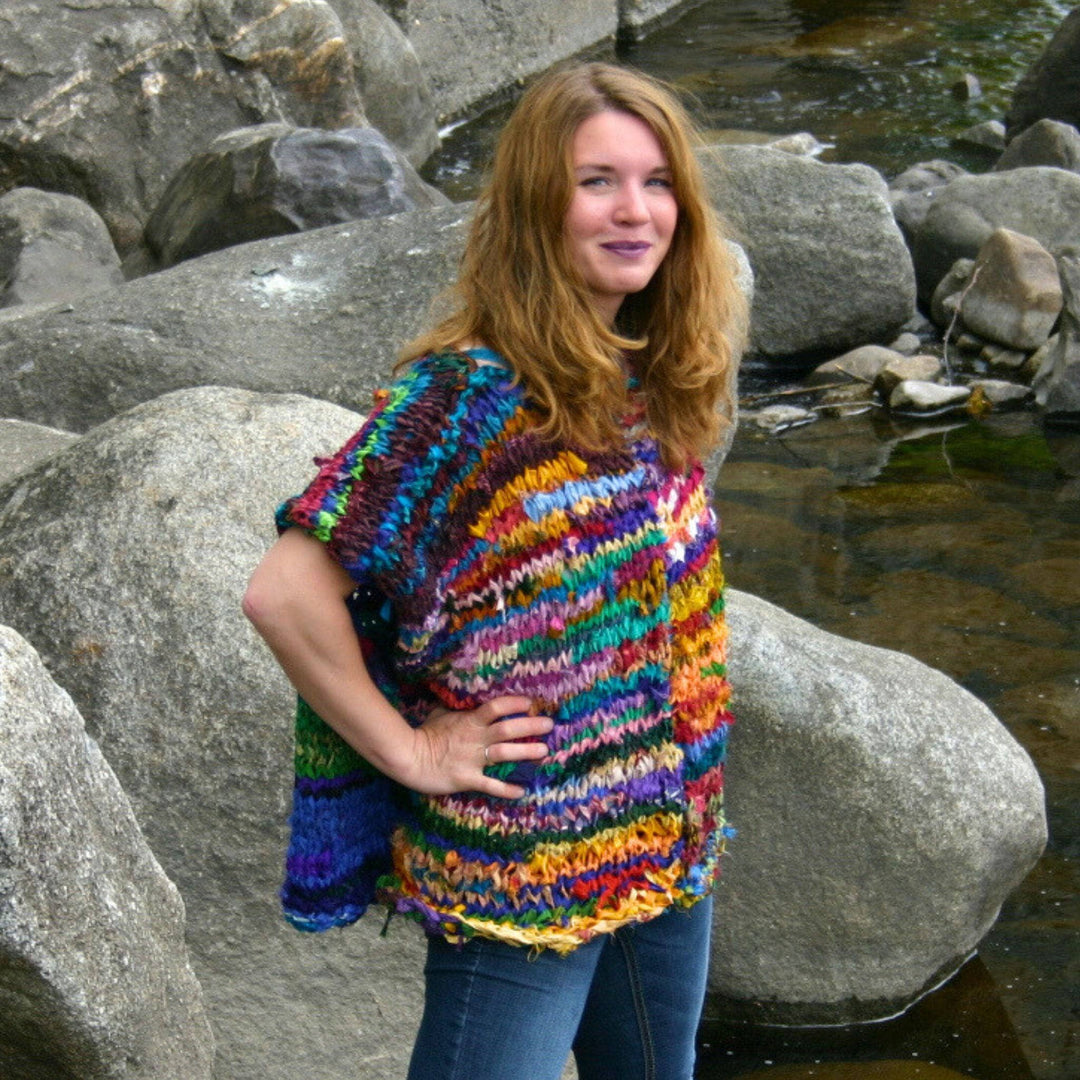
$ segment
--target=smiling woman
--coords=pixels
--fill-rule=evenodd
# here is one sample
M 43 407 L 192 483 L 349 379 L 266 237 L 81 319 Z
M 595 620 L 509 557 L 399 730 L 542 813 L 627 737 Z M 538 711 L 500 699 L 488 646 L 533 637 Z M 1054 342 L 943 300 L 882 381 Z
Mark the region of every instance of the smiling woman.
M 557 1080 L 572 1049 L 582 1080 L 691 1079 L 709 952 L 711 894 L 727 836 L 722 791 L 729 715 L 719 541 L 701 460 L 718 438 L 745 325 L 745 306 L 704 191 L 683 112 L 668 90 L 639 74 L 599 64 L 563 68 L 544 77 L 524 97 L 501 138 L 489 187 L 478 203 L 457 286 L 458 311 L 406 350 L 397 382 L 379 395 L 366 424 L 277 515 L 283 535 L 252 577 L 244 607 L 303 697 L 296 730 L 307 772 L 298 778 L 285 900 L 288 917 L 303 929 L 353 922 L 372 899 L 373 859 L 390 849 L 379 897 L 429 933 L 425 1007 L 409 1080 Z M 387 615 L 386 647 L 372 652 L 353 632 L 354 592 Z M 374 770 L 398 785 L 392 809 L 371 807 Z
M 572 141 L 572 159 L 576 184 L 566 216 L 565 230 L 572 261 L 588 287 L 596 306 L 612 326 L 626 294 L 639 292 L 647 286 L 669 250 L 678 214 L 668 162 L 658 139 L 643 121 L 629 113 L 606 109 L 580 124 Z

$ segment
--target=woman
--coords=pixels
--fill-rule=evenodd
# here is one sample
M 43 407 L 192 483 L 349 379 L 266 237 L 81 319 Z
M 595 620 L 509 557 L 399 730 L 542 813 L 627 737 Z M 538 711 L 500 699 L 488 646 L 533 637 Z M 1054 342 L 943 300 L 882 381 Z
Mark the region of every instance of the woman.
M 693 155 L 687 118 L 671 94 L 644 76 L 604 64 L 564 67 L 542 78 L 524 96 L 501 137 L 487 189 L 479 201 L 456 287 L 458 310 L 407 349 L 398 381 L 380 396 L 364 427 L 278 515 L 282 534 L 252 578 L 244 608 L 309 706 L 381 773 L 412 793 L 392 836 L 392 871 L 380 881 L 381 896 L 395 910 L 420 920 L 429 935 L 425 1010 L 409 1078 L 555 1079 L 573 1048 L 581 1080 L 690 1077 L 705 985 L 712 886 L 723 845 L 722 766 L 728 723 L 719 549 L 700 460 L 720 436 L 746 315 Z M 344 599 L 360 586 L 388 599 L 393 612 L 392 677 L 372 679 Z

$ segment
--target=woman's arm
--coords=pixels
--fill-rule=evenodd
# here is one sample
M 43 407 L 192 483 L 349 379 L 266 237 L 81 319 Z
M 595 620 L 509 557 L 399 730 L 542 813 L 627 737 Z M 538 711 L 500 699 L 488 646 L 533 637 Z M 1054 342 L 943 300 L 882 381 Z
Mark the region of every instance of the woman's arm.
M 524 697 L 498 697 L 471 711 L 436 711 L 420 728 L 411 727 L 374 684 L 366 668 L 345 599 L 355 587 L 350 576 L 331 558 L 323 543 L 297 528 L 286 530 L 255 570 L 243 599 L 244 613 L 263 637 L 297 691 L 324 720 L 380 771 L 407 787 L 425 794 L 445 794 L 472 790 L 503 798 L 521 798 L 525 789 L 484 775 L 484 765 L 509 761 L 536 760 L 548 753 L 544 742 L 518 742 L 512 740 L 541 737 L 553 728 L 549 717 L 523 716 L 532 703 Z

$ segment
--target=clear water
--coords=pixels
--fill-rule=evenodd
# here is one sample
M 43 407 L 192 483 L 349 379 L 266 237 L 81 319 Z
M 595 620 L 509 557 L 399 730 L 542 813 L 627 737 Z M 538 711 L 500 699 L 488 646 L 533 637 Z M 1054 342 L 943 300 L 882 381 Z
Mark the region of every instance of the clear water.
M 1044 432 L 1035 416 L 1024 414 L 931 429 L 894 426 L 881 417 L 813 425 L 779 437 L 758 435 L 745 424 L 721 474 L 718 494 L 729 580 L 833 632 L 909 653 L 946 672 L 986 702 L 1032 755 L 1046 786 L 1051 839 L 1045 857 L 1007 903 L 979 953 L 955 978 L 895 1022 L 819 1031 L 736 1028 L 708 1009 L 701 1033 L 699 1079 L 930 1080 L 958 1075 L 987 1080 L 1080 1080 L 1080 434 Z M 991 162 L 953 143 L 954 135 L 979 122 L 1005 117 L 1013 87 L 1073 5 L 1049 0 L 870 0 L 707 0 L 640 44 L 620 47 L 619 58 L 675 83 L 693 95 L 696 118 L 706 131 L 810 132 L 829 147 L 826 160 L 867 162 L 891 177 L 915 162 L 943 156 L 977 172 Z M 457 200 L 474 196 L 505 108 L 450 133 L 426 175 Z M 979 78 L 983 96 L 963 102 L 950 89 L 966 72 Z

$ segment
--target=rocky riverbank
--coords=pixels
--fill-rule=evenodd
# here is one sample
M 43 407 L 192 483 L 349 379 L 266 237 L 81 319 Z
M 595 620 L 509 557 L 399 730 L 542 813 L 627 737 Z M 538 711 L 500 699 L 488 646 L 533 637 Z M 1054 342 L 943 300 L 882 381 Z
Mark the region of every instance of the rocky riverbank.
M 243 582 L 273 536 L 268 513 L 358 423 L 400 344 L 421 325 L 432 297 L 451 279 L 471 207 L 452 204 L 415 175 L 442 122 L 556 59 L 662 18 L 671 3 L 578 1 L 580 40 L 552 39 L 542 5 L 404 0 L 231 5 L 91 8 L 48 4 L 1 15 L 9 120 L 0 128 L 0 457 L 0 620 L 15 629 L 0 641 L 0 897 L 0 992 L 19 1006 L 0 1017 L 0 1051 L 26 1076 L 240 1078 L 399 1076 L 419 1011 L 420 940 L 410 927 L 363 926 L 327 939 L 296 936 L 275 911 L 289 780 L 291 692 L 238 611 Z M 1045 843 L 1042 785 L 1028 757 L 984 706 L 945 677 L 907 657 L 835 638 L 748 595 L 732 593 L 733 675 L 740 689 L 739 755 L 728 777 L 732 816 L 748 823 L 720 887 L 712 989 L 735 1010 L 789 1023 L 865 1019 L 901 1009 L 968 956 Z M 754 275 L 752 363 L 807 377 L 796 413 L 745 409 L 746 420 L 778 428 L 848 411 L 1037 408 L 1065 422 L 1075 414 L 1080 340 L 1080 158 L 1075 97 L 1053 98 L 1080 55 L 1080 13 L 1073 12 L 1017 94 L 997 169 L 976 177 L 941 162 L 923 163 L 889 183 L 871 168 L 820 163 L 809 138 L 702 150 L 705 173 Z M 52 738 L 65 750 L 47 769 L 33 747 Z M 163 993 L 184 1004 L 166 1018 L 145 1003 Z M 186 941 L 180 938 L 174 882 L 186 908 Z M 88 941 L 110 942 L 86 963 Z

